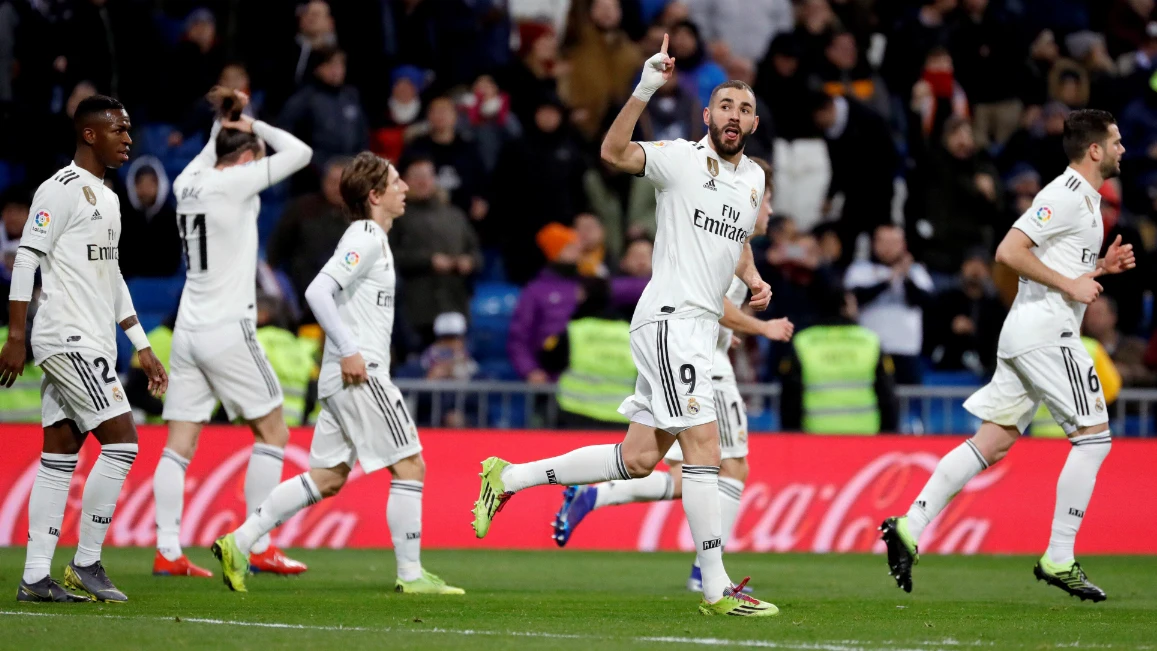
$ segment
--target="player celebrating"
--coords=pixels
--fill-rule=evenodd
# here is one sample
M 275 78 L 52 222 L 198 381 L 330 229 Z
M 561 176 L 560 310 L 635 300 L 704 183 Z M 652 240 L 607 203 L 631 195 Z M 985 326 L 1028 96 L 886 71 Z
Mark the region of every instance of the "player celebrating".
M 311 161 L 312 149 L 289 133 L 239 113 L 248 100 L 244 94 L 218 87 L 210 93 L 210 100 L 222 105 L 224 116 L 215 123 L 206 146 L 174 181 L 178 225 L 188 268 L 173 335 L 170 370 L 172 387 L 162 413 L 169 426 L 168 438 L 154 477 L 158 550 L 154 559 L 154 575 L 211 576 L 210 572 L 192 564 L 182 552 L 179 537 L 184 497 L 185 471 L 194 454 L 199 435 L 220 399 L 230 419 L 244 418 L 255 436 L 245 482 L 247 509 L 251 514 L 281 480 L 284 450 L 289 434 L 282 413 L 282 391 L 256 335 L 256 268 L 258 252 L 257 220 L 260 208 L 258 193 L 304 168 Z M 255 570 L 284 574 L 305 572 L 305 565 L 287 558 L 264 536 L 253 544 L 250 562 Z M 277 153 L 265 157 L 265 142 L 273 146 Z
M 1097 276 L 1124 272 L 1137 266 L 1131 245 L 1121 245 L 1120 235 L 1099 260 L 1104 232 L 1098 190 L 1105 180 L 1117 176 L 1124 148 L 1113 116 L 1101 110 L 1073 111 L 1064 124 L 1063 147 L 1071 165 L 1036 196 L 1031 207 L 1015 223 L 997 250 L 997 259 L 1019 273 L 1021 286 L 1004 324 L 999 341 L 997 367 L 992 381 L 965 401 L 965 409 L 984 421 L 974 437 L 944 456 L 906 515 L 889 518 L 881 525 L 892 576 L 906 592 L 912 589 L 911 568 L 919 559 L 917 543 L 924 529 L 972 477 L 1003 458 L 1030 422 L 1042 401 L 1067 434 L 1072 448 L 1059 477 L 1049 547 L 1034 568 L 1035 577 L 1083 599 L 1105 600 L 1105 592 L 1090 582 L 1074 556 L 1074 541 L 1092 494 L 1098 471 L 1111 445 L 1106 404 L 1091 359 L 1080 341 L 1080 327 L 1086 307 L 1102 292 Z
M 648 476 L 678 438 L 686 462 L 682 468 L 682 499 L 703 574 L 703 597 L 698 610 L 705 615 L 773 616 L 779 613 L 775 606 L 742 594 L 746 580 L 734 586 L 723 568 L 718 480 L 721 453 L 711 369 L 724 299 L 733 276 L 738 276 L 753 291 L 752 307 L 766 309 L 771 291 L 756 271 L 748 241 L 753 230 L 765 185 L 764 172 L 743 154 L 744 142 L 758 126 L 754 94 L 744 82 L 728 81 L 715 88 L 703 115 L 710 134 L 697 144 L 685 141 L 634 143 L 629 138 L 650 97 L 674 72 L 665 37 L 661 51 L 645 63 L 639 85 L 612 125 L 602 145 L 602 159 L 620 171 L 644 175 L 656 185 L 658 227 L 655 244 L 654 273 L 636 309 L 630 335 L 632 355 L 639 372 L 635 392 L 618 410 L 632 421 L 622 444 L 585 447 L 555 458 L 515 465 L 494 456 L 484 460 L 480 495 L 473 508 L 476 537 L 485 537 L 497 512 L 516 491 L 544 484 L 576 485 Z
M 166 371 L 151 350 L 118 266 L 118 245 L 121 232 L 120 204 L 117 195 L 103 184 L 106 168 L 119 168 L 128 160 L 130 119 L 121 102 L 98 94 L 80 102 L 73 117 L 78 143 L 73 162 L 40 185 L 33 200 L 12 273 L 9 336 L 0 353 L 0 384 L 10 388 L 25 365 L 25 323 L 37 268 L 41 268 L 43 285 L 33 325 L 31 347 L 35 363 L 45 372 L 41 392 L 44 441 L 41 463 L 29 499 L 29 529 L 26 562 L 17 601 L 82 601 L 125 602 L 128 598 L 112 584 L 101 562 L 101 550 L 124 481 L 138 452 L 137 435 L 129 405 L 114 368 L 117 351 L 114 326 L 118 323 L 138 351 L 140 362 L 149 379 L 149 391 L 158 396 L 167 389 Z M 90 430 L 102 446 L 100 454 L 84 485 L 77 553 L 64 570 L 64 588 L 50 577 L 50 566 L 59 537 L 70 486 L 82 444 Z
M 734 332 L 764 336 L 776 341 L 789 341 L 794 328 L 787 318 L 765 321 L 747 315 L 740 309 L 747 297 L 747 285 L 734 276 L 726 295 L 712 371 L 712 379 L 715 391 L 715 406 L 719 421 L 721 456 L 719 494 L 724 548 L 732 535 L 748 471 L 747 420 L 745 403 L 739 392 L 729 354 Z M 571 486 L 564 491 L 564 502 L 553 524 L 555 541 L 560 547 L 566 545 L 574 530 L 591 510 L 619 504 L 677 499 L 681 497 L 681 475 L 682 455 L 679 443 L 674 443 L 664 459 L 670 468 L 667 474 L 654 473 L 645 478 L 611 482 L 589 486 Z M 764 171 L 766 180 L 762 201 L 754 230 L 756 237 L 765 234 L 772 211 L 772 170 L 764 160 L 752 157 L 753 161 Z M 696 560 L 687 583 L 689 590 L 702 592 L 701 569 Z
M 395 167 L 371 152 L 363 152 L 344 170 L 340 185 L 342 198 L 354 221 L 344 234 L 334 254 L 306 291 L 306 299 L 327 336 L 318 387 L 323 410 L 314 431 L 311 450 L 311 470 L 281 483 L 239 529 L 218 539 L 211 548 L 221 563 L 225 582 L 232 590 L 244 592 L 248 549 L 261 537 L 305 507 L 338 493 L 357 460 L 368 474 L 387 467 L 393 477 L 387 508 L 387 518 L 397 561 L 396 591 L 404 593 L 459 595 L 465 592 L 423 569 L 420 560 L 422 494 L 425 469 L 418 434 L 399 390 L 389 381 L 390 343 L 394 319 L 395 267 L 387 236 L 394 220 L 404 214 L 406 186 Z

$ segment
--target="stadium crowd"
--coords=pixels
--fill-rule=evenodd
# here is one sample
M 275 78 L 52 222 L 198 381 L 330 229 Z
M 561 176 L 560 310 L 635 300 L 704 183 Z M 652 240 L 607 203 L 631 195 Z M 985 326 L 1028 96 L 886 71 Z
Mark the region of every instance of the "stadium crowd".
M 314 148 L 313 164 L 288 182 L 265 192 L 260 220 L 262 325 L 317 336 L 302 295 L 346 228 L 337 185 L 349 157 L 366 148 L 395 161 L 410 189 L 407 212 L 390 234 L 400 283 L 395 363 L 400 377 L 554 380 L 558 373 L 543 367 L 550 340 L 565 330 L 589 278 L 605 278 L 613 305 L 629 313 L 650 274 L 655 198 L 646 180 L 613 173 L 598 160 L 600 138 L 634 86 L 642 62 L 669 33 L 677 73 L 646 108 L 636 140 L 699 139 L 705 135 L 701 112 L 713 86 L 728 78 L 742 79 L 756 90 L 760 123 L 746 150 L 773 163 L 776 213 L 768 236 L 754 243 L 758 262 L 775 295 L 765 318 L 789 317 L 799 330 L 818 322 L 832 295 L 843 295 L 842 312 L 876 332 L 901 384 L 919 384 L 930 371 L 976 383 L 994 364 L 997 337 L 1018 280 L 991 259 L 995 245 L 1040 189 L 1064 169 L 1060 130 L 1069 111 L 1090 106 L 1115 113 L 1127 150 L 1122 176 L 1101 187 L 1106 245 L 1119 235 L 1138 250 L 1139 272 L 1101 279 L 1106 292 L 1089 310 L 1084 329 L 1115 362 L 1125 386 L 1157 386 L 1157 342 L 1151 318 L 1157 227 L 1157 9 L 1153 0 L 318 0 L 294 4 L 215 0 L 0 0 L 0 250 L 5 284 L 36 185 L 69 160 L 73 149 L 70 115 L 82 98 L 101 91 L 123 99 L 134 121 L 134 160 L 110 181 L 120 195 L 124 225 L 119 257 L 147 329 L 172 321 L 185 265 L 169 183 L 202 147 L 213 117 L 204 95 L 215 84 L 243 90 L 254 99 L 245 111 L 292 131 Z M 787 349 L 753 337 L 736 354 L 740 380 L 777 381 Z

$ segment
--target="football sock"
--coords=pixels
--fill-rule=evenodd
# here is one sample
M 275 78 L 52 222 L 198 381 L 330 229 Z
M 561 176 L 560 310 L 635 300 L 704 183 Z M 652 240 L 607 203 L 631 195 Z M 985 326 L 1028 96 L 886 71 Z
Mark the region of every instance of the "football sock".
M 276 486 L 266 499 L 246 520 L 234 533 L 236 544 L 243 553 L 249 553 L 255 542 L 307 506 L 317 503 L 322 499 L 321 493 L 307 471 Z
M 908 512 L 908 528 L 914 539 L 918 540 L 928 523 L 938 515 L 952 498 L 961 490 L 970 479 L 989 466 L 971 439 L 952 450 L 940 460 L 935 470 Z
M 284 452 L 283 448 L 261 443 L 254 443 L 248 465 L 244 489 L 247 511 L 252 514 L 266 499 L 281 480 Z M 270 543 L 270 535 L 266 533 L 256 540 L 252 546 L 251 552 L 259 554 L 265 552 Z
M 174 561 L 180 558 L 183 553 L 180 542 L 180 526 L 182 517 L 186 470 L 190 462 L 169 448 L 165 448 L 154 474 L 153 486 L 155 502 L 155 515 L 157 535 L 157 548 L 166 559 Z
M 732 537 L 740 506 L 742 494 L 745 484 L 741 481 L 731 478 L 719 477 L 718 484 L 721 518 L 722 541 L 725 546 Z
M 722 530 L 718 481 L 718 466 L 685 465 L 682 469 L 682 500 L 686 517 L 696 548 L 699 565 L 702 569 L 703 596 L 708 602 L 713 603 L 722 598 L 723 592 L 731 583 L 725 571 L 722 559 Z
M 637 502 L 647 502 L 671 500 L 674 490 L 674 481 L 669 473 L 656 471 L 646 477 L 636 479 L 612 481 L 597 485 L 597 494 L 594 508 Z
M 1109 431 L 1070 438 L 1072 447 L 1058 480 L 1056 504 L 1047 554 L 1050 561 L 1057 564 L 1068 564 L 1074 560 L 1075 539 L 1093 492 L 1098 471 L 1110 451 L 1111 439 Z
M 49 575 L 51 563 L 59 537 L 71 481 L 78 459 L 77 454 L 64 454 L 42 453 L 40 463 L 29 498 L 28 509 L 29 529 L 23 580 L 28 583 L 34 583 Z
M 100 560 L 102 546 L 111 523 L 113 513 L 125 479 L 137 455 L 138 447 L 137 443 L 103 444 L 99 456 L 87 478 L 82 498 L 82 508 L 79 531 L 79 542 L 74 561 L 77 566 L 86 567 Z
M 422 503 L 423 482 L 410 480 L 395 480 L 391 482 L 387 508 L 387 521 L 396 557 L 398 578 L 408 582 L 420 578 L 422 569 L 420 560 Z
M 557 457 L 521 464 L 513 464 L 503 469 L 501 477 L 507 491 L 516 492 L 538 485 L 555 484 L 567 486 L 603 482 L 613 480 L 631 480 L 621 453 L 621 444 L 605 444 L 581 448 Z

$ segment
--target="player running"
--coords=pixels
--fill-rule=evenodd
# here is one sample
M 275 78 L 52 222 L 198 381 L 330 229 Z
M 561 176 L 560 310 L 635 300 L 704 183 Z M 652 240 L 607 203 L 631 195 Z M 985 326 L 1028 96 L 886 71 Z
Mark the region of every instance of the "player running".
M 739 392 L 729 354 L 734 333 L 760 335 L 776 341 L 789 341 L 794 327 L 787 318 L 765 321 L 749 316 L 740 309 L 746 300 L 748 288 L 739 278 L 734 277 L 726 295 L 712 371 L 716 411 L 718 415 L 721 455 L 719 494 L 724 548 L 732 535 L 748 473 L 747 417 L 745 403 Z M 667 474 L 654 473 L 644 478 L 585 486 L 571 486 L 564 490 L 564 501 L 552 525 L 556 543 L 561 547 L 566 545 L 576 528 L 590 511 L 607 506 L 637 502 L 650 502 L 681 498 L 682 454 L 677 441 L 668 451 L 664 460 L 670 468 Z M 765 235 L 772 210 L 772 170 L 764 160 L 752 157 L 753 161 L 764 171 L 766 180 L 762 201 L 754 229 L 754 236 Z M 688 581 L 688 590 L 702 592 L 701 569 L 696 559 Z
M 306 299 L 327 336 L 318 387 L 323 410 L 313 433 L 309 471 L 279 484 L 239 529 L 218 539 L 211 549 L 221 562 L 225 582 L 232 590 L 244 592 L 248 550 L 261 537 L 305 507 L 337 494 L 357 460 L 367 474 L 387 467 L 393 477 L 386 512 L 397 562 L 396 592 L 406 593 L 460 595 L 465 591 L 449 585 L 422 567 L 420 560 L 422 496 L 425 469 L 418 434 L 399 390 L 389 381 L 390 344 L 393 325 L 396 281 L 394 259 L 386 236 L 394 221 L 404 213 L 406 186 L 394 165 L 369 152 L 360 153 L 343 172 L 340 185 L 342 198 L 353 219 L 333 255 L 307 289 Z
M 170 364 L 171 388 L 162 413 L 169 426 L 167 443 L 156 468 L 153 485 L 156 505 L 157 545 L 153 574 L 209 577 L 212 573 L 191 563 L 182 551 L 179 536 L 184 502 L 185 472 L 195 452 L 199 434 L 221 400 L 230 419 L 243 418 L 256 438 L 249 460 L 244 488 L 248 510 L 251 514 L 281 480 L 284 450 L 289 434 L 282 413 L 282 390 L 256 335 L 256 271 L 258 248 L 259 193 L 307 166 L 313 150 L 290 133 L 238 113 L 248 103 L 245 94 L 216 87 L 209 97 L 226 110 L 214 125 L 207 145 L 174 181 L 177 218 L 187 265 L 186 280 L 174 329 Z M 295 575 L 308 569 L 304 564 L 288 558 L 264 535 L 252 545 L 250 561 L 253 570 Z M 265 157 L 265 143 L 273 146 L 277 153 Z
M 608 132 L 601 149 L 603 160 L 620 171 L 644 175 L 656 186 L 658 227 L 655 244 L 654 273 L 635 311 L 630 336 L 632 355 L 639 373 L 635 394 L 624 401 L 619 411 L 631 420 L 623 443 L 584 447 L 559 457 L 516 465 L 495 457 L 484 460 L 480 495 L 475 504 L 473 526 L 478 539 L 487 535 L 495 515 L 512 495 L 529 487 L 548 484 L 574 485 L 647 477 L 678 438 L 686 461 L 682 467 L 682 500 L 702 570 L 704 591 L 699 610 L 704 615 L 772 616 L 779 613 L 774 605 L 749 597 L 729 579 L 723 565 L 718 480 L 721 457 L 712 368 L 724 296 L 736 275 L 753 291 L 752 307 L 761 311 L 767 307 L 771 291 L 756 270 L 749 245 L 765 185 L 764 172 L 742 153 L 746 140 L 758 125 L 753 91 L 741 81 L 728 81 L 715 88 L 703 116 L 710 135 L 697 143 L 682 140 L 636 144 L 629 138 L 649 99 L 673 74 L 674 60 L 667 55 L 667 36 L 660 51 L 645 63 L 640 82 Z
M 1108 247 L 1105 257 L 1098 259 L 1104 234 L 1098 190 L 1106 179 L 1118 176 L 1124 148 L 1113 115 L 1099 110 L 1078 110 L 1066 118 L 1062 145 L 1071 165 L 1036 196 L 1031 207 L 1015 223 L 997 250 L 996 258 L 1020 274 L 1019 291 L 1004 324 L 999 341 L 997 368 L 992 381 L 965 401 L 965 409 L 984 421 L 974 437 L 944 456 L 906 515 L 886 519 L 880 527 L 887 547 L 890 572 L 901 589 L 912 591 L 911 567 L 919 561 L 918 541 L 928 524 L 973 477 L 1004 457 L 1030 422 L 1042 401 L 1067 434 L 1072 447 L 1059 478 L 1049 546 L 1034 568 L 1035 577 L 1083 599 L 1105 600 L 1105 592 L 1089 581 L 1074 557 L 1075 538 L 1090 500 L 1099 468 L 1111 448 L 1107 409 L 1093 362 L 1080 341 L 1080 327 L 1086 307 L 1103 289 L 1094 279 L 1102 275 L 1121 273 L 1137 266 L 1131 245 L 1122 245 L 1120 236 Z
M 113 98 L 97 94 L 80 102 L 73 117 L 78 141 L 73 162 L 38 187 L 15 259 L 10 292 L 10 330 L 0 355 L 0 384 L 9 388 L 23 371 L 26 357 L 26 318 L 37 268 L 41 269 L 43 286 L 34 320 L 31 343 L 34 361 L 45 372 L 41 390 L 44 442 L 40 465 L 29 498 L 29 528 L 25 567 L 17 595 L 17 601 L 77 602 L 81 601 L 126 602 L 128 597 L 110 581 L 101 561 L 101 551 L 123 483 L 138 452 L 137 435 L 129 404 L 115 370 L 117 348 L 114 327 L 118 322 L 138 352 L 141 366 L 149 378 L 149 391 L 159 397 L 167 387 L 167 376 L 138 320 L 118 263 L 121 216 L 118 196 L 104 184 L 105 169 L 121 167 L 128 159 L 130 119 L 122 104 Z M 101 452 L 86 481 L 82 499 L 77 553 L 64 570 L 64 587 L 50 577 L 50 566 L 59 536 L 78 453 L 89 431 L 101 443 Z

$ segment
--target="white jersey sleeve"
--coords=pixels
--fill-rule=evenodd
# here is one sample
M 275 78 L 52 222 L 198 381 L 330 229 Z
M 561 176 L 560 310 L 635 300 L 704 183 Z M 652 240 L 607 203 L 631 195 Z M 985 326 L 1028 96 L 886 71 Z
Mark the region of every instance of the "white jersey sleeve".
M 335 280 L 343 289 L 351 287 L 357 280 L 366 275 L 383 255 L 382 243 L 371 231 L 351 228 L 331 258 L 323 267 L 321 271 Z
M 78 197 L 71 188 L 62 187 L 58 184 L 43 183 L 36 191 L 22 235 L 20 246 L 29 248 L 44 254 L 52 252 L 55 244 L 64 230 L 68 228 L 70 219 L 75 211 Z
M 677 182 L 681 170 L 685 170 L 688 163 L 689 155 L 693 150 L 694 145 L 686 140 L 679 139 L 671 141 L 650 141 L 638 142 L 644 153 L 645 157 L 643 176 L 652 182 L 657 188 L 661 190 L 673 185 Z
M 221 123 L 217 119 L 212 127 L 206 144 L 198 154 L 183 171 L 183 173 L 193 171 L 210 168 L 216 165 L 217 160 L 216 149 L 216 139 L 221 127 Z
M 1014 222 L 1013 227 L 1023 232 L 1039 247 L 1047 244 L 1054 239 L 1071 233 L 1084 224 L 1078 217 L 1079 212 L 1076 208 L 1081 199 L 1071 193 L 1066 197 L 1056 192 L 1042 191 L 1035 197 L 1032 206 Z
M 253 162 L 226 168 L 223 172 L 223 186 L 226 192 L 234 196 L 247 197 L 258 193 L 282 181 L 303 168 L 311 161 L 312 149 L 292 134 L 257 120 L 253 125 L 254 133 L 275 149 L 276 153 Z

